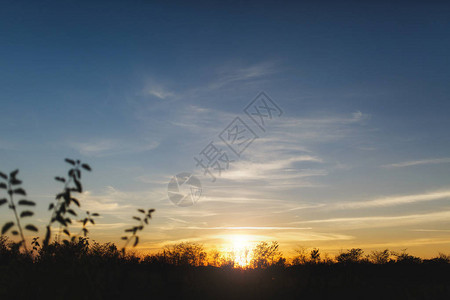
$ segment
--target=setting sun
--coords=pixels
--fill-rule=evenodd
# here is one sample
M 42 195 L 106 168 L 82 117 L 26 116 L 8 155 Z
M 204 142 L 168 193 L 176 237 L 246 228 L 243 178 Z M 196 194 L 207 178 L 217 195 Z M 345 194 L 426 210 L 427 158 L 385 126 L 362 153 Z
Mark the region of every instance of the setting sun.
M 235 267 L 244 267 L 248 266 L 251 260 L 252 251 L 251 251 L 254 246 L 254 242 L 252 237 L 247 235 L 232 235 L 227 238 L 227 244 L 224 250 L 223 249 L 224 254 L 234 261 Z
M 0 2 L 0 299 L 103 299 L 151 297 L 157 299 L 347 299 L 450 299 L 450 1 L 169 1 L 19 1 Z

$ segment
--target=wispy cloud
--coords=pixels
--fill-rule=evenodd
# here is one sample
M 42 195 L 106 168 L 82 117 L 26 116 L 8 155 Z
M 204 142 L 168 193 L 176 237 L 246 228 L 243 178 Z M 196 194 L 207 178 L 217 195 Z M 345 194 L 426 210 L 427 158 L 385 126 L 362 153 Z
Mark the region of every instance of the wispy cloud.
M 163 100 L 172 97 L 176 96 L 175 92 L 172 91 L 162 84 L 157 82 L 153 79 L 148 79 L 143 89 L 142 94 L 145 96 L 152 96 Z
M 184 228 L 185 229 L 206 230 L 309 230 L 313 228 L 309 227 L 261 227 L 252 226 L 244 227 L 246 226 L 240 227 L 203 227 L 193 226 L 189 226 Z
M 335 227 L 350 228 L 367 228 L 390 227 L 408 225 L 423 223 L 427 223 L 443 221 L 447 221 L 450 217 L 450 211 L 440 211 L 442 212 L 437 212 L 421 214 L 415 214 L 395 216 L 376 216 L 354 217 L 333 218 L 312 220 L 293 222 L 291 224 L 318 224 L 333 223 Z
M 408 161 L 384 165 L 381 167 L 390 168 L 399 168 L 412 166 L 421 165 L 440 164 L 450 163 L 450 158 L 436 158 L 432 159 L 427 159 Z
M 92 139 L 91 141 L 85 142 L 70 142 L 69 145 L 83 155 L 88 156 L 98 157 L 115 155 L 126 154 L 131 154 L 136 153 L 143 152 L 155 149 L 160 143 L 156 141 L 141 141 L 137 142 L 124 140 L 114 139 Z
M 234 83 L 241 83 L 244 81 L 248 81 L 257 79 L 280 72 L 277 66 L 274 62 L 268 61 L 270 62 L 263 62 L 256 64 L 248 66 L 237 66 L 233 64 L 224 66 L 219 69 L 217 73 L 218 77 L 217 79 L 210 83 L 207 87 L 208 90 L 215 90 Z
M 338 203 L 331 206 L 331 208 L 346 209 L 354 209 L 376 207 L 383 207 L 400 205 L 413 203 L 417 202 L 421 202 L 432 201 L 450 198 L 450 190 L 445 190 L 443 191 L 436 191 L 428 193 L 410 195 L 396 196 L 390 196 L 367 201 L 350 202 L 342 203 Z

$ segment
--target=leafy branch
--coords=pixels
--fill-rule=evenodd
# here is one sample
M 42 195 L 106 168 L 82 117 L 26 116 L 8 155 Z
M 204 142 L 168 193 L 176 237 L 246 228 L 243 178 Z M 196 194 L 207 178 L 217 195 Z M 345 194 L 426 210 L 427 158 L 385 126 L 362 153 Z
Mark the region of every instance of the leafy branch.
M 124 236 L 120 239 L 127 241 L 126 242 L 121 251 L 122 251 L 123 256 L 125 254 L 125 250 L 128 245 L 131 241 L 135 241 L 133 243 L 133 247 L 137 246 L 139 242 L 139 236 L 137 235 L 138 231 L 142 231 L 146 224 L 147 226 L 151 218 L 151 214 L 156 210 L 154 209 L 149 209 L 146 213 L 146 211 L 142 209 L 138 209 L 138 212 L 142 214 L 142 217 L 134 216 L 133 215 L 133 219 L 137 220 L 140 224 L 124 230 L 126 233 L 131 232 L 131 236 Z
M 53 210 L 51 218 L 46 228 L 46 235 L 43 243 L 45 247 L 48 246 L 51 235 L 51 225 L 56 222 L 60 225 L 60 230 L 68 236 L 70 236 L 69 225 L 73 223 L 70 215 L 77 217 L 77 213 L 70 207 L 73 202 L 77 207 L 80 207 L 80 203 L 78 199 L 74 198 L 74 193 L 82 193 L 83 189 L 82 190 L 81 177 L 82 173 L 81 170 L 91 171 L 91 168 L 88 164 L 82 163 L 78 160 L 74 160 L 66 158 L 65 160 L 71 167 L 68 172 L 67 177 L 55 177 L 55 180 L 64 184 L 64 187 L 62 192 L 56 195 L 55 202 L 49 205 L 49 210 Z
M 21 221 L 24 218 L 29 217 L 34 215 L 34 212 L 30 210 L 22 210 L 19 215 L 18 211 L 16 207 L 14 199 L 14 195 L 19 195 L 26 196 L 26 191 L 20 187 L 22 183 L 17 177 L 19 170 L 15 170 L 8 175 L 8 176 L 0 171 L 0 177 L 2 182 L 0 182 L 0 189 L 4 189 L 7 190 L 8 198 L 0 198 L 0 206 L 9 203 L 8 207 L 14 212 L 15 221 L 10 221 L 4 224 L 1 231 L 2 236 L 10 230 L 13 235 L 20 235 L 21 239 L 18 246 L 22 245 L 28 254 L 28 251 Z M 17 202 L 19 206 L 35 206 L 35 202 L 28 200 L 22 199 Z M 33 225 L 28 223 L 24 228 L 31 231 L 37 232 L 39 230 Z M 15 225 L 16 226 L 18 230 L 15 229 Z
M 92 214 L 88 211 L 86 211 L 86 217 L 78 221 L 82 223 L 82 228 L 79 234 L 79 236 L 82 232 L 85 238 L 86 237 L 89 231 L 88 232 L 87 226 L 90 222 L 93 225 L 95 225 L 95 221 L 94 221 L 93 217 L 96 217 L 101 216 L 97 213 L 92 213 Z

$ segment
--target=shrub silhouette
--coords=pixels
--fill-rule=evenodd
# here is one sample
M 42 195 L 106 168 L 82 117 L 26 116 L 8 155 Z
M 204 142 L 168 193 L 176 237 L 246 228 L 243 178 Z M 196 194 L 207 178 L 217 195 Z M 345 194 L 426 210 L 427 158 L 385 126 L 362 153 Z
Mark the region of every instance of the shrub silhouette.
M 358 248 L 353 248 L 351 249 L 340 253 L 336 258 L 336 260 L 340 263 L 357 263 L 361 261 L 362 256 L 364 252 L 362 249 Z
M 378 264 L 385 264 L 391 261 L 390 259 L 391 253 L 388 249 L 384 249 L 386 250 L 378 251 L 372 251 L 370 255 L 369 254 L 369 258 L 373 263 Z
M 406 254 L 406 249 L 403 249 L 400 253 L 394 252 L 393 254 L 396 258 L 397 263 L 406 264 L 418 264 L 422 262 L 422 259 L 419 257 L 414 256 L 407 253 Z
M 171 246 L 166 246 L 163 251 L 162 256 L 165 262 L 177 266 L 203 266 L 206 264 L 207 254 L 204 250 L 203 246 L 199 244 L 195 243 L 186 242 L 182 242 Z
M 255 268 L 266 268 L 270 266 L 275 264 L 284 265 L 285 260 L 282 256 L 281 252 L 279 250 L 279 244 L 275 240 L 270 243 L 266 242 L 261 242 L 257 244 L 253 250 L 253 257 L 250 263 L 251 266 Z

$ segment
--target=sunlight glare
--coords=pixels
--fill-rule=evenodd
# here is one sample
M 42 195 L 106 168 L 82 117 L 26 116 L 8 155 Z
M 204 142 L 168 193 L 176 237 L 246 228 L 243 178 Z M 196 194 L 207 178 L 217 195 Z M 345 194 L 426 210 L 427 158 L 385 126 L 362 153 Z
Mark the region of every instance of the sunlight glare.
M 252 237 L 245 235 L 233 235 L 228 238 L 229 240 L 230 247 L 227 252 L 231 255 L 233 260 L 234 260 L 235 266 L 240 267 L 245 267 L 249 265 L 251 258 L 251 253 L 253 246 Z

